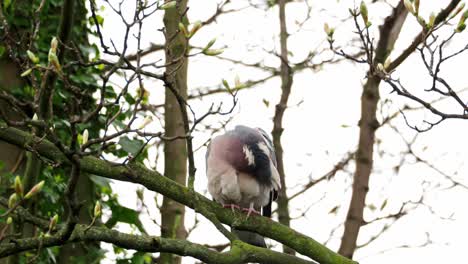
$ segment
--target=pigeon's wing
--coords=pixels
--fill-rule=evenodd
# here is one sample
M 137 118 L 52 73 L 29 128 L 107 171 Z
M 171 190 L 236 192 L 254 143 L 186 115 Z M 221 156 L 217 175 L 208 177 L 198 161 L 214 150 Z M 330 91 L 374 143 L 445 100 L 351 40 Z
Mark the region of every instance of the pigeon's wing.
M 267 133 L 261 128 L 257 128 L 261 135 L 264 143 L 267 148 L 265 149 L 268 151 L 269 157 L 271 161 L 271 166 L 270 171 L 271 169 L 272 180 L 274 183 L 274 188 L 270 191 L 269 196 L 269 201 L 267 205 L 262 208 L 262 215 L 266 217 L 271 217 L 272 211 L 272 202 L 277 199 L 278 193 L 279 188 L 281 188 L 281 183 L 279 174 L 277 170 L 277 163 L 276 154 L 273 145 L 272 141 Z

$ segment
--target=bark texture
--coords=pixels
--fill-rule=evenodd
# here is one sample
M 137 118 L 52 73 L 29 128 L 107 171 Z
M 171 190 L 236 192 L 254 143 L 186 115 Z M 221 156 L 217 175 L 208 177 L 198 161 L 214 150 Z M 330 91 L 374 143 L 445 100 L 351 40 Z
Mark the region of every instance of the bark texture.
M 364 85 L 361 97 L 361 116 L 359 124 L 360 129 L 358 147 L 356 154 L 356 169 L 354 175 L 353 188 L 351 200 L 345 223 L 345 228 L 340 247 L 338 253 L 351 259 L 354 253 L 359 232 L 361 227 L 364 223 L 363 214 L 365 206 L 365 201 L 369 188 L 369 180 L 373 164 L 373 151 L 375 140 L 375 131 L 379 127 L 379 123 L 376 117 L 377 105 L 380 97 L 378 88 L 381 80 L 378 76 L 372 73 L 378 63 L 383 63 L 391 52 L 400 32 L 408 13 L 402 1 L 394 9 L 392 14 L 386 18 L 384 23 L 381 27 L 379 40 L 375 52 L 374 64 L 369 71 L 367 81 Z
M 177 1 L 177 8 L 173 8 L 166 10 L 164 17 L 166 40 L 166 45 L 165 49 L 166 61 L 169 65 L 166 70 L 167 79 L 171 84 L 185 100 L 187 97 L 187 71 L 188 61 L 185 55 L 188 45 L 188 41 L 179 30 L 178 23 L 182 23 L 187 26 L 187 19 L 183 15 L 187 6 L 187 0 Z M 164 147 L 164 156 L 165 164 L 164 175 L 185 186 L 187 178 L 187 149 L 185 139 L 178 139 L 171 141 L 166 141 Z M 161 235 L 165 238 L 175 238 L 184 239 L 187 235 L 184 224 L 185 206 L 169 198 L 164 197 L 161 212 Z M 167 88 L 164 108 L 165 110 L 165 133 L 168 137 L 185 134 L 184 125 L 181 111 L 176 96 Z M 167 253 L 161 253 L 161 263 L 170 264 L 181 263 L 181 258 Z
M 278 211 L 278 221 L 285 226 L 290 226 L 290 218 L 288 204 L 289 206 L 289 200 L 287 196 L 286 189 L 285 174 L 283 156 L 283 150 L 281 142 L 281 137 L 284 130 L 282 124 L 285 111 L 287 107 L 289 97 L 293 81 L 292 71 L 288 61 L 288 51 L 287 44 L 288 36 L 286 24 L 286 13 L 285 8 L 286 4 L 286 0 L 279 0 L 279 11 L 280 33 L 280 52 L 281 64 L 280 68 L 281 84 L 281 97 L 279 102 L 276 106 L 273 121 L 273 129 L 272 133 L 274 146 L 277 160 L 277 167 L 280 177 L 282 187 L 279 191 L 279 194 L 277 202 L 278 206 L 277 213 Z M 283 245 L 283 252 L 290 254 L 294 254 L 294 250 L 288 247 Z
M 0 183 L 4 186 L 10 185 L 8 184 L 3 176 L 4 173 L 21 174 L 24 170 L 25 152 L 19 148 L 6 142 L 0 140 L 0 161 L 2 164 L 3 168 L 0 168 Z M 23 85 L 21 79 L 19 78 L 20 72 L 17 66 L 12 61 L 7 58 L 0 59 L 0 90 L 4 90 L 8 91 L 12 89 Z M 7 101 L 0 99 L 0 117 L 4 116 L 12 120 L 20 120 L 20 115 L 17 111 L 13 109 Z M 13 263 L 17 262 L 17 257 L 10 257 L 8 261 L 8 258 L 0 259 L 0 264 Z M 8 193 L 1 192 L 0 195 L 4 197 L 8 197 Z M 0 223 L 0 229 L 3 229 L 4 225 Z

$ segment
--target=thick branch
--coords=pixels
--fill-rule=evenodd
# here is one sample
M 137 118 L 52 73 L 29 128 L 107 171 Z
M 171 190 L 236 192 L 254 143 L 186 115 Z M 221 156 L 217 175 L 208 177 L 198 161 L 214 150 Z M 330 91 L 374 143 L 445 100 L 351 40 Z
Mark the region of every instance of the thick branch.
M 310 264 L 315 262 L 313 262 L 266 249 L 252 246 L 239 241 L 235 243 L 230 251 L 221 253 L 201 245 L 184 240 L 164 238 L 144 235 L 132 235 L 101 227 L 92 227 L 88 229 L 86 225 L 77 225 L 69 240 L 65 241 L 59 240 L 57 236 L 11 240 L 0 245 L 0 258 L 29 250 L 54 246 L 61 245 L 65 243 L 88 242 L 107 242 L 124 248 L 147 252 L 168 252 L 184 256 L 189 256 L 194 257 L 207 263 L 243 263 L 250 262 L 280 264 L 296 263 L 301 264 Z
M 273 121 L 273 129 L 272 133 L 274 146 L 277 160 L 277 168 L 280 176 L 280 180 L 282 187 L 279 191 L 278 202 L 278 219 L 281 224 L 288 226 L 290 226 L 290 218 L 288 206 L 289 200 L 287 196 L 286 189 L 285 173 L 283 159 L 283 148 L 281 142 L 281 136 L 284 129 L 282 125 L 283 118 L 288 102 L 293 80 L 292 71 L 291 67 L 289 66 L 287 42 L 288 36 L 286 24 L 286 13 L 285 8 L 286 4 L 286 0 L 279 0 L 279 11 L 280 33 L 280 44 L 281 50 L 280 54 L 281 64 L 280 68 L 281 86 L 281 96 L 280 100 L 276 106 Z M 287 247 L 283 247 L 283 252 L 291 254 L 294 254 L 294 251 Z
M 178 26 L 181 22 L 187 26 L 188 22 L 184 12 L 187 8 L 187 0 L 179 0 L 176 8 L 166 10 L 163 19 L 165 27 L 165 57 L 167 66 L 165 72 L 167 90 L 166 88 L 164 107 L 164 121 L 165 135 L 171 137 L 179 135 L 188 135 L 188 137 L 164 142 L 164 175 L 174 181 L 185 186 L 187 179 L 187 164 L 188 154 L 191 155 L 190 160 L 193 158 L 192 143 L 189 133 L 186 101 L 187 97 L 187 82 L 188 58 L 184 56 L 188 46 L 188 39 L 179 31 Z M 161 231 L 162 237 L 173 238 L 183 238 L 187 237 L 187 232 L 184 224 L 185 220 L 185 207 L 181 204 L 175 202 L 164 195 L 161 210 Z M 182 262 L 179 257 L 174 258 L 171 254 L 161 254 L 161 263 L 170 264 L 177 264 Z
M 376 117 L 377 106 L 379 99 L 379 86 L 381 79 L 373 73 L 373 68 L 379 63 L 383 63 L 390 53 L 398 36 L 404 22 L 408 13 L 402 1 L 394 9 L 392 14 L 386 18 L 384 23 L 380 29 L 380 38 L 375 51 L 375 59 L 367 58 L 370 64 L 369 77 L 363 88 L 361 99 L 361 116 L 359 124 L 360 128 L 358 147 L 356 154 L 356 167 L 353 182 L 353 187 L 351 200 L 344 226 L 344 232 L 338 253 L 350 258 L 352 257 L 356 248 L 356 243 L 361 226 L 364 224 L 363 215 L 367 193 L 369 189 L 369 180 L 373 165 L 373 151 L 375 140 L 375 131 L 380 126 Z M 366 39 L 362 36 L 361 39 Z
M 81 171 L 112 179 L 140 184 L 153 191 L 157 192 L 189 207 L 194 208 L 195 199 L 193 195 L 197 196 L 198 203 L 209 211 L 215 214 L 222 223 L 234 226 L 238 229 L 252 231 L 271 238 L 289 246 L 298 252 L 315 260 L 322 264 L 350 263 L 357 263 L 339 255 L 307 236 L 266 218 L 257 216 L 252 216 L 246 219 L 244 214 L 223 208 L 218 204 L 211 201 L 202 195 L 192 192 L 187 188 L 171 180 L 157 172 L 146 169 L 144 166 L 137 164 L 131 164 L 127 166 L 115 165 L 97 158 L 89 156 L 81 159 Z M 38 142 L 39 139 L 26 132 L 13 128 L 0 128 L 0 139 L 15 145 L 24 149 L 33 142 Z M 63 153 L 52 143 L 46 140 L 43 140 L 35 145 L 37 152 L 44 157 L 65 166 L 70 166 L 70 163 Z

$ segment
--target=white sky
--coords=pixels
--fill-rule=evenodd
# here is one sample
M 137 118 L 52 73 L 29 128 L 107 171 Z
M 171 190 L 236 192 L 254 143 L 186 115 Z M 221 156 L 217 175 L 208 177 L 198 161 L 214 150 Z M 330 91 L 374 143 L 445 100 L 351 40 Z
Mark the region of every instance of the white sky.
M 401 219 L 387 232 L 370 245 L 356 252 L 355 259 L 362 264 L 409 263 L 408 259 L 422 263 L 452 263 L 465 258 L 468 213 L 465 202 L 468 197 L 468 191 L 460 188 L 444 190 L 448 183 L 440 174 L 422 164 L 414 164 L 414 159 L 407 159 L 397 176 L 392 169 L 400 163 L 406 145 L 392 129 L 385 127 L 378 130 L 377 135 L 382 142 L 379 150 L 386 151 L 382 157 L 376 156 L 367 202 L 379 208 L 387 198 L 389 203 L 382 212 L 365 209 L 365 220 L 397 212 L 401 202 L 410 200 L 417 201 L 425 188 L 424 202 L 432 207 L 433 213 L 426 207 L 420 207 Z M 284 146 L 288 193 L 294 193 L 305 183 L 326 173 L 350 151 L 354 150 L 358 141 L 361 85 L 364 81 L 366 67 L 348 62 L 329 65 L 317 72 L 305 70 L 296 74 L 284 123 L 285 130 L 282 140 Z M 218 38 L 214 48 L 226 47 L 223 56 L 249 63 L 261 61 L 270 66 L 279 67 L 279 61 L 271 52 L 279 50 L 278 8 L 266 10 L 248 8 L 240 12 L 223 15 L 213 24 L 200 30 L 190 42 L 196 46 L 204 46 L 211 38 Z M 326 45 L 322 25 L 326 22 L 337 29 L 335 34 L 338 44 L 344 45 L 352 39 L 353 21 L 339 22 L 348 16 L 348 9 L 353 7 L 354 1 L 309 1 L 312 6 L 311 17 L 300 30 L 295 22 L 306 18 L 307 7 L 303 2 L 287 4 L 288 29 L 291 34 L 288 42 L 293 62 L 301 61 L 309 52 Z M 321 242 L 326 242 L 332 229 L 344 221 L 351 193 L 350 187 L 350 173 L 338 173 L 335 179 L 319 185 L 291 204 L 291 216 L 296 217 L 312 204 L 306 215 L 292 222 L 293 228 Z M 434 166 L 466 184 L 468 150 L 466 140 L 468 121 L 449 121 L 444 122 L 430 131 L 419 135 L 413 147 L 414 152 L 431 162 Z M 271 132 L 274 107 L 280 96 L 280 79 L 275 78 L 253 89 L 239 93 L 239 105 L 232 114 L 234 118 L 229 127 L 239 124 L 261 127 Z M 264 72 L 197 55 L 189 61 L 189 89 L 219 86 L 224 78 L 232 84 L 236 75 L 241 81 L 254 80 L 266 76 Z M 418 56 L 412 55 L 394 74 L 413 90 L 420 91 L 428 85 L 428 77 Z M 443 67 L 443 74 L 457 90 L 467 87 L 466 64 L 467 54 L 463 54 Z M 109 7 L 103 11 L 105 38 L 111 38 L 119 47 L 123 38 L 122 24 Z M 204 218 L 202 224 L 188 237 L 193 242 L 217 244 L 225 240 Z M 217 0 L 190 1 L 188 14 L 190 21 L 205 20 L 214 13 Z M 163 37 L 157 29 L 162 28 L 161 13 L 148 20 L 144 27 L 143 43 L 162 43 Z M 407 45 L 420 29 L 414 17 L 409 16 L 392 57 Z M 112 185 L 123 205 L 136 208 L 135 186 L 124 183 L 116 183 Z M 390 87 L 381 84 L 381 96 L 395 101 L 381 108 L 383 116 L 391 114 L 409 101 L 390 93 Z M 200 116 L 212 102 L 230 105 L 230 99 L 224 94 L 191 101 L 192 106 Z M 369 7 L 373 32 L 391 10 L 386 3 L 378 3 Z M 197 172 L 196 189 L 200 192 L 206 192 L 204 160 L 205 148 L 201 148 L 196 157 Z M 147 82 L 145 87 L 151 92 L 151 101 L 156 104 L 164 102 L 163 89 L 160 84 Z M 426 19 L 431 11 L 437 11 L 449 1 L 421 1 L 421 12 Z M 415 132 L 406 126 L 404 119 L 400 116 L 391 123 L 398 128 L 406 140 L 411 140 Z M 358 243 L 366 242 L 382 225 L 376 224 L 362 228 Z M 159 228 L 149 221 L 149 216 L 142 213 L 141 218 L 150 234 L 159 235 Z M 420 124 L 423 118 L 432 116 L 425 111 L 407 115 L 411 123 Z M 338 228 L 328 246 L 337 251 L 343 228 Z M 196 147 L 205 142 L 209 135 L 199 132 L 195 136 Z M 451 46 L 460 47 L 468 42 L 464 32 Z M 190 228 L 194 219 L 193 211 L 188 209 L 186 224 Z M 152 192 L 144 191 L 148 205 L 154 205 Z M 424 248 L 416 248 L 426 241 L 427 231 L 433 244 Z M 229 7 L 246 7 L 246 1 L 235 1 Z M 343 205 L 336 214 L 328 214 L 338 204 Z M 126 11 L 131 12 L 131 1 L 126 1 Z M 120 225 L 121 230 L 133 232 L 128 226 Z M 110 254 L 106 263 L 113 263 L 114 255 Z M 455 220 L 441 220 L 438 216 L 451 217 Z M 157 165 L 158 171 L 163 171 L 163 161 Z M 352 163 L 346 170 L 352 173 L 355 167 Z M 326 53 L 315 62 L 331 57 Z M 194 263 L 193 259 L 185 258 L 183 263 Z M 159 219 L 155 209 L 150 217 Z M 163 58 L 161 52 L 150 58 Z M 150 129 L 159 129 L 156 121 Z M 216 118 L 211 118 L 210 122 L 216 125 Z M 263 103 L 264 99 L 270 102 L 268 107 Z M 411 248 L 397 248 L 409 244 Z M 462 98 L 468 101 L 466 92 Z

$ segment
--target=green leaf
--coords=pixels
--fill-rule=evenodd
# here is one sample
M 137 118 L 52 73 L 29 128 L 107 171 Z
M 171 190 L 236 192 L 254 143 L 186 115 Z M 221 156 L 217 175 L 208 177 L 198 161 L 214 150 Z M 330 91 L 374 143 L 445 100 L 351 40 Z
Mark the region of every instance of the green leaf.
M 124 95 L 125 100 L 131 105 L 133 105 L 137 102 L 136 101 L 132 96 L 133 95 L 131 95 L 127 93 L 127 94 Z
M 388 200 L 386 200 L 388 199 L 384 200 L 383 204 L 381 205 L 380 210 L 382 210 L 386 207 Z
M 52 263 L 57 263 L 56 260 L 55 256 L 51 249 L 49 248 L 47 248 L 47 250 L 48 256 Z
M 147 234 L 147 233 L 139 219 L 139 212 L 136 211 L 130 208 L 125 207 L 118 204 L 109 204 L 112 214 L 111 218 L 105 223 L 106 227 L 111 228 L 118 222 L 130 224 L 136 226 L 141 233 Z
M 111 188 L 110 187 L 110 180 L 106 178 L 91 174 L 90 176 L 89 174 L 90 179 L 97 185 L 103 187 Z
M 96 15 L 96 19 L 98 23 L 98 24 L 102 26 L 104 21 L 104 18 L 102 16 L 98 15 Z
M 121 121 L 117 119 L 113 121 L 113 124 L 117 126 L 118 128 L 123 129 L 127 126 L 127 125 Z
M 131 263 L 134 264 L 142 264 L 151 263 L 151 256 L 147 253 L 141 252 L 137 252 L 132 256 L 131 261 Z
M 10 6 L 11 2 L 11 0 L 4 0 L 3 3 L 3 4 L 5 10 Z
M 126 152 L 135 156 L 140 150 L 143 146 L 143 141 L 136 139 L 129 139 L 128 137 L 124 136 L 119 139 L 119 144 L 122 148 Z

